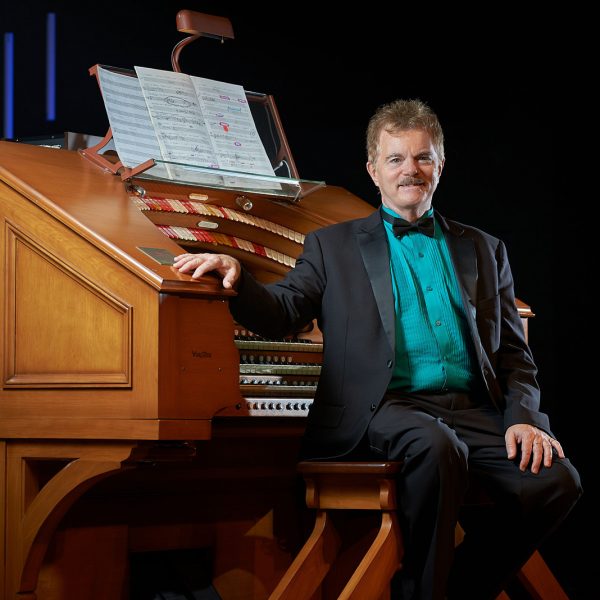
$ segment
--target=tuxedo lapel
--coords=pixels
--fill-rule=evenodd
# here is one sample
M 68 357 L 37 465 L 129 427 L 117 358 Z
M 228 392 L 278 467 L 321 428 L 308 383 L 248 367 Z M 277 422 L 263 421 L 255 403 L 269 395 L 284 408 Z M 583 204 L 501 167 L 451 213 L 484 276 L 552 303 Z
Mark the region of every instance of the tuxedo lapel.
M 357 240 L 362 257 L 373 291 L 385 332 L 393 353 L 395 349 L 395 317 L 390 267 L 389 251 L 385 232 L 379 211 L 375 211 L 374 213 L 362 221 L 361 226 L 357 232 Z
M 479 356 L 480 353 L 480 344 L 476 321 L 477 286 L 478 272 L 477 257 L 474 242 L 471 238 L 463 236 L 465 230 L 456 223 L 448 222 L 436 212 L 436 217 L 440 221 L 445 232 L 445 237 L 450 253 L 461 292 L 464 308 L 471 334 L 475 343 L 475 348 Z
M 477 260 L 473 240 L 466 238 L 460 237 L 450 234 L 446 238 L 455 269 L 455 273 L 463 293 L 463 299 L 465 303 L 475 306 L 477 298 Z

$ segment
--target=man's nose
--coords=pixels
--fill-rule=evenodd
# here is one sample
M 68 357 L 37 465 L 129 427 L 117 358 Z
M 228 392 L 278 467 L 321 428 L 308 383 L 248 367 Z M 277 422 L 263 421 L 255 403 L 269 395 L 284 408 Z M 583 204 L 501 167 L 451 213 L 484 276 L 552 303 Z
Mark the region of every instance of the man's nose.
M 412 158 L 408 157 L 403 162 L 402 168 L 403 174 L 410 175 L 414 175 L 418 173 L 418 161 Z

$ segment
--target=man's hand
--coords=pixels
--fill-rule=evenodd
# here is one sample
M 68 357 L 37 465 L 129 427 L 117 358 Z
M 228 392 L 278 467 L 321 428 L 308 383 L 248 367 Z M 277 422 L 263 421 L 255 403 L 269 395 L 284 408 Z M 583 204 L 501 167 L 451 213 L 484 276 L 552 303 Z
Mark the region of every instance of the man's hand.
M 547 433 L 531 425 L 523 424 L 515 424 L 508 428 L 505 434 L 505 439 L 508 459 L 514 459 L 517 455 L 517 449 L 520 444 L 521 458 L 519 465 L 520 471 L 525 471 L 531 460 L 531 472 L 535 474 L 539 472 L 542 461 L 545 467 L 551 467 L 553 448 L 561 459 L 565 457 L 561 444 L 555 439 L 551 438 Z
M 173 266 L 181 272 L 186 273 L 193 271 L 191 276 L 197 279 L 211 271 L 217 272 L 222 278 L 222 284 L 224 288 L 233 288 L 239 278 L 241 271 L 241 266 L 238 260 L 230 256 L 222 254 L 216 254 L 205 253 L 201 254 L 183 254 L 175 257 Z

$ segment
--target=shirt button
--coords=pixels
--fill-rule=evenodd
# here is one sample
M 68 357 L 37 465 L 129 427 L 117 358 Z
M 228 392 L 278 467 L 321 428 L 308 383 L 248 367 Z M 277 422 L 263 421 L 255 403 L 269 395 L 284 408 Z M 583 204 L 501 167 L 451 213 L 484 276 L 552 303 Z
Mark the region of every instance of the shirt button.
M 388 368 L 392 368 L 393 362 L 392 360 L 388 360 L 387 362 L 387 366 Z
M 435 325 L 439 327 L 442 324 L 440 320 L 436 320 L 435 323 Z
M 422 258 L 424 257 L 424 253 L 420 252 L 419 251 L 418 255 L 421 259 Z
M 426 289 L 426 291 L 432 291 L 433 289 L 433 287 L 431 286 L 427 286 Z
M 370 409 L 371 411 L 375 411 L 376 410 L 376 406 L 375 404 L 371 404 Z

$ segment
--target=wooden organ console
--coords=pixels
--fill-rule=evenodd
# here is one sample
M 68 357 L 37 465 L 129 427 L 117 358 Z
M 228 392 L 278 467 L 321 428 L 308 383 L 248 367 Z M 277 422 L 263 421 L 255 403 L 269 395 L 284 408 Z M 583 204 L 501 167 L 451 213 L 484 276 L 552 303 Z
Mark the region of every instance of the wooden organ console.
M 124 183 L 75 152 L 0 141 L 0 229 L 1 277 L 0 313 L 2 317 L 0 413 L 0 600 L 142 599 L 134 589 L 137 559 L 161 552 L 193 552 L 199 589 L 225 600 L 267 599 L 304 541 L 303 507 L 298 503 L 296 465 L 299 440 L 320 371 L 322 339 L 316 326 L 285 340 L 263 340 L 232 321 L 226 302 L 234 294 L 209 275 L 196 282 L 170 267 L 170 255 L 204 250 L 231 253 L 263 282 L 279 279 L 293 266 L 308 232 L 331 223 L 368 215 L 374 208 L 338 186 L 322 186 L 297 202 L 258 190 L 239 190 L 138 179 Z M 530 314 L 527 306 L 519 306 L 524 319 Z
M 303 236 L 311 230 L 336 221 L 369 214 L 373 208 L 341 188 L 326 186 L 294 204 L 253 193 L 244 194 L 251 211 L 240 210 L 240 193 L 147 181 L 145 193 L 134 194 L 119 178 L 101 171 L 78 153 L 0 141 L 0 185 L 3 337 L 1 346 L 3 374 L 0 402 L 0 495 L 4 500 L 0 521 L 4 542 L 0 548 L 1 598 L 60 600 L 71 598 L 129 598 L 130 556 L 159 550 L 208 549 L 212 584 L 223 598 L 265 598 L 276 585 L 302 542 L 295 497 L 297 448 L 303 417 L 307 411 L 320 367 L 321 338 L 316 328 L 290 340 L 261 340 L 234 324 L 227 307 L 228 292 L 212 276 L 196 281 L 153 259 L 142 248 L 158 248 L 172 254 L 204 248 L 235 253 L 256 276 L 269 281 L 284 274 L 301 251 Z M 188 199 L 201 193 L 202 203 Z M 207 235 L 200 239 L 198 222 Z

